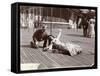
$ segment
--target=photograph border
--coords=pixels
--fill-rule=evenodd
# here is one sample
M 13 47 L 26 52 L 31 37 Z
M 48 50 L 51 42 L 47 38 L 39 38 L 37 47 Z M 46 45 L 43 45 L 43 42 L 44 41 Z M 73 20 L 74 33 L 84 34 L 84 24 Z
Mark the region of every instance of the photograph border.
M 38 72 L 44 72 L 59 71 L 74 70 L 89 69 L 97 69 L 97 54 L 98 56 L 97 51 L 97 41 L 98 43 L 97 38 L 97 7 L 83 6 L 69 5 L 65 5 L 51 4 L 47 4 L 33 3 L 16 2 L 16 3 L 11 4 L 11 71 L 15 73 L 23 73 Z M 21 71 L 20 68 L 20 6 L 36 6 L 51 7 L 55 7 L 60 8 L 58 7 L 63 8 L 76 8 L 80 9 L 78 8 L 85 9 L 92 9 L 96 10 L 96 21 L 95 36 L 95 56 L 94 60 L 95 58 L 94 63 L 95 64 L 91 67 L 79 67 L 65 68 L 60 68 L 48 69 L 34 70 Z

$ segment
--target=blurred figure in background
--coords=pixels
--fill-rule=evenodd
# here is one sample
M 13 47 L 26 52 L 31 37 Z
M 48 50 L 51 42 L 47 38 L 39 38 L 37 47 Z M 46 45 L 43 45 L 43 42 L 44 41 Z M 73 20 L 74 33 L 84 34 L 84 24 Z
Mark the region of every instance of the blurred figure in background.
M 88 23 L 89 23 L 88 31 L 88 35 L 90 38 L 94 37 L 95 33 L 95 27 L 94 29 L 95 25 L 95 18 L 91 18 L 91 20 L 90 18 Z
M 88 25 L 89 27 L 88 21 L 87 14 L 82 14 L 81 18 L 80 22 L 81 20 L 79 27 L 82 28 L 83 28 L 83 35 L 84 37 L 88 37 Z

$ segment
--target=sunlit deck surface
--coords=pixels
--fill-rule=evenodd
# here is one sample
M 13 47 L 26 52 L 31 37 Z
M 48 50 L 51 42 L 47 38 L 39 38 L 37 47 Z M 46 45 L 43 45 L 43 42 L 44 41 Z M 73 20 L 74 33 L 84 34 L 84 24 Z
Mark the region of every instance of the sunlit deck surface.
M 93 38 L 86 38 L 82 36 L 82 30 L 80 29 L 81 30 L 73 29 L 63 29 L 61 39 L 60 37 L 61 41 L 66 42 L 71 42 L 75 44 L 77 44 L 81 46 L 83 50 L 82 49 L 82 53 L 79 54 L 74 56 L 70 56 L 56 53 L 48 52 L 49 51 L 44 52 L 43 53 L 42 48 L 35 49 L 30 47 L 30 42 L 32 39 L 33 32 L 31 28 L 29 31 L 26 29 L 21 29 L 20 39 L 21 41 L 20 45 L 21 47 L 21 51 L 20 49 L 21 55 L 21 63 L 39 63 L 46 67 L 47 68 L 60 68 L 64 67 L 62 68 L 78 67 L 85 67 L 92 66 L 94 63 L 94 53 L 95 43 L 95 39 Z M 55 35 L 56 36 L 58 32 L 57 29 L 53 29 L 53 35 Z M 50 31 L 50 29 L 46 29 L 49 31 Z M 43 43 L 39 44 L 42 46 L 41 44 Z M 44 68 L 43 66 L 42 69 Z

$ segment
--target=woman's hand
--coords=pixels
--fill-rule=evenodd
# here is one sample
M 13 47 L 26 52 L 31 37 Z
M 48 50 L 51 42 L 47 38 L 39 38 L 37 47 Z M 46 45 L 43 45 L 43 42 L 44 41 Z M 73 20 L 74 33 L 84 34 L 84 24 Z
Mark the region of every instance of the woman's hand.
M 50 48 L 45 47 L 44 49 L 43 47 L 43 51 L 46 51 Z
M 58 29 L 59 32 L 62 32 L 62 29 Z

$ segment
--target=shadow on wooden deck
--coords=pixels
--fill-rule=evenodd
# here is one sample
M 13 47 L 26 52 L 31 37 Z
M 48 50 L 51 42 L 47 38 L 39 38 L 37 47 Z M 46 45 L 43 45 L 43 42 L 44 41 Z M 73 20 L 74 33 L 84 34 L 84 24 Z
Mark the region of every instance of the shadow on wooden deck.
M 35 49 L 29 47 L 31 46 L 28 45 L 24 45 L 26 46 L 22 46 L 21 49 L 21 63 L 25 64 L 26 63 L 38 63 L 42 65 L 43 66 L 39 66 L 42 67 L 37 69 L 44 69 L 48 68 L 46 69 L 50 68 L 48 69 L 53 68 L 62 68 L 77 67 L 83 67 L 92 66 L 94 63 L 94 54 L 88 53 L 84 53 L 84 52 L 79 54 L 79 55 L 74 56 L 70 56 L 56 53 L 49 52 L 45 51 L 47 52 L 43 52 L 41 48 Z M 45 67 L 47 68 L 44 68 Z

